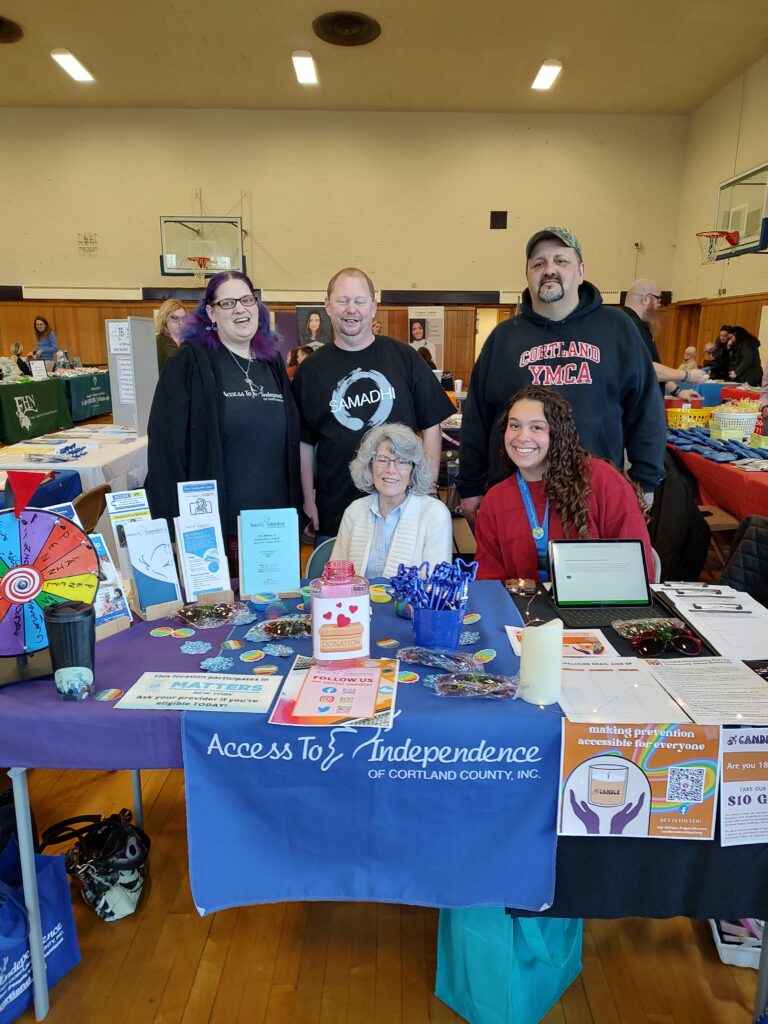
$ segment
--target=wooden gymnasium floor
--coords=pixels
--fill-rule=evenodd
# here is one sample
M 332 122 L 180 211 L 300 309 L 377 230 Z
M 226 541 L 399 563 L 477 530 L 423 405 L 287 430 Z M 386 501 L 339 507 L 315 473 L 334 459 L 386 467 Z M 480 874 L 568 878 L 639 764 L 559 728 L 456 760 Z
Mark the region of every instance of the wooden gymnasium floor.
M 366 904 L 281 904 L 226 911 L 201 919 L 193 907 L 188 882 L 183 775 L 181 771 L 144 771 L 145 825 L 152 840 L 151 877 L 135 916 L 106 925 L 75 895 L 74 906 L 83 962 L 53 990 L 48 1024 L 448 1024 L 462 1020 L 433 996 L 436 950 L 437 910 L 416 907 Z M 750 1024 L 757 972 L 723 965 L 717 957 L 707 923 L 677 918 L 666 921 L 635 919 L 585 922 L 583 973 L 546 1017 L 544 1024 Z M 64 816 L 88 813 L 109 814 L 131 804 L 130 773 L 30 771 L 30 798 L 40 829 Z M 717 566 L 708 564 L 702 577 L 716 580 Z M 33 1024 L 31 1010 L 19 1020 Z M 303 566 L 309 549 L 302 549 Z
M 461 1020 L 432 995 L 435 967 L 437 910 L 378 904 L 280 904 L 225 911 L 201 919 L 193 907 L 188 883 L 183 774 L 179 770 L 142 772 L 146 827 L 152 840 L 151 878 L 136 914 L 119 922 L 103 923 L 76 895 L 74 906 L 83 962 L 54 988 L 48 1023 L 53 1024 L 392 1024 L 447 1024 Z M 720 964 L 706 923 L 677 918 L 667 921 L 633 919 L 585 922 L 584 971 L 545 1019 L 546 1024 L 750 1024 L 756 972 Z M 40 829 L 61 817 L 83 813 L 110 813 L 131 804 L 130 773 L 30 771 L 31 801 Z M 20 1019 L 29 1024 L 35 1019 L 30 1011 Z

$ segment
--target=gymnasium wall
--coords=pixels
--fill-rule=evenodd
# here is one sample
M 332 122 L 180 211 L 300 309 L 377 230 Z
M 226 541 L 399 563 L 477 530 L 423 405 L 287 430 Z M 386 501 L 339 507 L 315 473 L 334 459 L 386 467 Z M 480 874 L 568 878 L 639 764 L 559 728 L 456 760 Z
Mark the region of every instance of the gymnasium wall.
M 567 224 L 578 234 L 584 247 L 588 277 L 607 292 L 618 292 L 644 272 L 668 282 L 672 274 L 686 129 L 685 118 L 673 116 L 499 115 L 309 112 L 0 109 L 3 167 L 0 183 L 0 284 L 18 284 L 63 296 L 72 288 L 84 299 L 128 298 L 121 290 L 164 284 L 159 274 L 159 215 L 243 215 L 249 269 L 260 288 L 281 292 L 286 301 L 324 287 L 331 273 L 345 264 L 359 264 L 370 271 L 378 287 L 394 289 L 491 289 L 514 293 L 523 289 L 523 244 L 534 230 L 547 224 Z M 489 211 L 509 210 L 509 230 L 489 230 Z M 77 234 L 97 233 L 98 249 L 93 253 L 78 252 Z
M 768 291 L 768 255 L 747 255 L 703 267 L 698 261 L 698 247 L 695 232 L 715 228 L 717 186 L 720 182 L 768 161 L 768 56 L 767 54 L 695 110 L 688 118 L 676 235 L 676 252 L 671 286 L 676 300 L 684 298 L 746 295 Z

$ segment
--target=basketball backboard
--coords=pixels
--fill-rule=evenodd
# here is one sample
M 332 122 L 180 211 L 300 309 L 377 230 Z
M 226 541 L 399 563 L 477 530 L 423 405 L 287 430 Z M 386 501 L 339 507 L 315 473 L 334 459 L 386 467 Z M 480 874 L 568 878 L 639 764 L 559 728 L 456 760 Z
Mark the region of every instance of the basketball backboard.
M 720 183 L 718 190 L 715 230 L 739 233 L 738 244 L 731 246 L 723 239 L 716 258 L 720 260 L 768 249 L 768 163 Z
M 160 266 L 162 276 L 193 276 L 197 268 L 195 257 L 205 257 L 208 261 L 204 275 L 208 277 L 225 270 L 245 271 L 242 248 L 242 223 L 239 217 L 222 218 L 189 216 L 166 216 L 160 218 L 161 244 Z

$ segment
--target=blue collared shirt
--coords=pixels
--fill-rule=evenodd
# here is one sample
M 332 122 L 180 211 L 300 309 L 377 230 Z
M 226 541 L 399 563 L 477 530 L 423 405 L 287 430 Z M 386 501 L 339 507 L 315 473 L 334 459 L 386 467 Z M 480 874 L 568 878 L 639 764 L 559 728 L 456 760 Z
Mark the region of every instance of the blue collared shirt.
M 393 536 L 401 517 L 402 512 L 408 502 L 408 497 L 384 518 L 381 513 L 379 507 L 379 494 L 375 492 L 371 495 L 370 510 L 373 521 L 373 532 L 369 556 L 365 571 L 365 575 L 368 579 L 383 576 L 387 557 Z

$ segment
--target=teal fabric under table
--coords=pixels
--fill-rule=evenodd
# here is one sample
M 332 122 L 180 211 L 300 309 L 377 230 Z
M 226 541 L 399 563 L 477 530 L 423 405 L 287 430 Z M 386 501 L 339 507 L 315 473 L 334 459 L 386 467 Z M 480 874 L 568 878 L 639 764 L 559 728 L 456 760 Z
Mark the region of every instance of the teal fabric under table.
M 73 423 L 70 415 L 64 383 L 59 379 L 51 378 L 46 380 L 8 383 L 0 383 L 0 436 L 3 442 L 10 444 L 34 438 L 49 432 L 73 427 Z
M 94 371 L 96 372 L 64 378 L 72 419 L 76 422 L 93 417 L 107 414 L 112 411 L 112 405 L 109 375 L 109 371 Z

